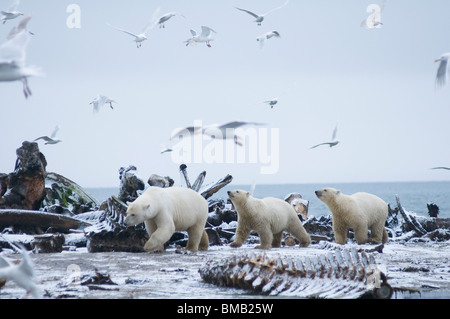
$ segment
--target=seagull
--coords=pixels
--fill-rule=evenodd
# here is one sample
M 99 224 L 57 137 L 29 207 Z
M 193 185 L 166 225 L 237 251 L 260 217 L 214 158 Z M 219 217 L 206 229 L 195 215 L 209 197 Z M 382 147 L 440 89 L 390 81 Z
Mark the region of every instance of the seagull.
M 99 95 L 89 104 L 94 106 L 94 112 L 99 112 L 102 107 L 106 104 L 109 104 L 111 109 L 114 109 L 112 103 L 117 103 L 117 102 L 107 97 L 102 95 Z
M 3 44 L 0 48 L 0 82 L 22 81 L 23 85 L 23 91 L 26 99 L 33 94 L 32 93 L 28 85 L 28 77 L 41 75 L 40 70 L 37 68 L 29 66 L 25 66 L 26 54 L 26 50 L 30 37 L 29 31 L 23 30 Z
M 435 62 L 440 62 L 436 78 L 436 85 L 437 87 L 441 87 L 445 86 L 447 79 L 447 75 L 449 71 L 448 66 L 448 61 L 450 57 L 450 52 L 444 54 L 439 57 L 441 58 L 436 59 Z
M 313 149 L 323 145 L 329 145 L 330 148 L 335 146 L 339 144 L 340 142 L 337 140 L 336 139 L 338 127 L 338 125 L 336 125 L 335 129 L 334 129 L 331 141 L 329 142 L 319 144 L 312 147 L 309 149 Z
M 0 21 L 3 21 L 3 24 L 5 24 L 7 20 L 12 20 L 20 16 L 23 16 L 24 14 L 18 11 L 17 10 L 20 3 L 20 0 L 15 0 L 6 11 L 0 11 Z
M 0 256 L 0 278 L 4 278 L 7 280 L 15 282 L 17 285 L 26 290 L 26 296 L 32 295 L 30 296 L 36 299 L 43 299 L 43 294 L 41 288 L 37 284 L 35 280 L 34 269 L 34 264 L 32 260 L 28 254 L 23 246 L 20 246 L 19 252 L 20 252 L 23 258 L 17 266 L 13 263 Z
M 430 169 L 434 170 L 450 170 L 450 168 L 448 167 L 435 167 Z
M 191 29 L 190 31 L 193 37 L 185 41 L 187 47 L 191 44 L 195 45 L 197 43 L 201 43 L 205 42 L 208 47 L 211 47 L 210 42 L 214 40 L 211 36 L 212 36 L 212 33 L 217 33 L 217 32 L 210 28 L 206 26 L 202 26 L 202 32 L 199 36 L 196 31 Z
M 25 16 L 21 21 L 18 26 L 13 28 L 10 32 L 7 38 L 9 40 L 10 40 L 20 33 L 25 30 L 27 32 L 31 35 L 33 35 L 35 34 L 27 30 L 27 25 L 29 21 L 30 21 L 32 17 L 30 16 Z
M 381 21 L 381 14 L 384 10 L 386 4 L 386 0 L 383 0 L 381 4 L 379 5 L 373 4 L 368 6 L 367 11 L 368 13 L 372 12 L 372 14 L 364 20 L 362 21 L 360 26 L 365 29 L 368 30 L 372 30 L 376 28 L 380 28 L 383 24 Z
M 51 135 L 51 137 L 45 136 L 40 137 L 34 140 L 33 142 L 35 142 L 39 140 L 44 140 L 46 145 L 51 144 L 49 145 L 54 145 L 59 143 L 63 141 L 61 140 L 56 138 L 56 136 L 61 126 L 57 125 Z
M 160 153 L 161 154 L 163 154 L 173 152 L 173 149 L 171 148 L 165 148 L 161 150 Z
M 279 102 L 277 98 L 274 99 L 266 101 L 263 102 L 267 104 L 271 107 L 271 109 L 275 108 L 273 107 L 279 103 L 277 102 Z
M 201 131 L 203 135 L 206 135 L 216 139 L 220 139 L 224 140 L 229 139 L 233 139 L 236 145 L 242 146 L 242 143 L 239 141 L 240 137 L 234 133 L 235 130 L 244 126 L 261 126 L 266 124 L 252 122 L 235 121 L 220 125 L 212 125 L 208 126 Z
M 269 12 L 262 14 L 258 14 L 251 12 L 251 11 L 236 7 L 235 8 L 239 10 L 247 13 L 251 15 L 256 18 L 255 22 L 259 25 L 257 26 L 261 26 L 262 23 L 267 15 L 286 6 L 289 2 L 289 0 L 288 0 L 281 6 L 271 10 Z
M 170 12 L 165 14 L 158 19 L 157 23 L 159 26 L 159 28 L 165 28 L 165 22 L 166 22 L 173 17 L 178 15 L 183 17 L 184 19 L 185 17 L 185 16 L 179 13 L 175 12 Z
M 281 37 L 278 31 L 271 31 L 269 32 L 264 34 L 256 38 L 258 39 L 256 39 L 260 44 L 260 48 L 262 49 L 264 47 L 265 41 L 273 37 L 277 37 L 277 38 Z

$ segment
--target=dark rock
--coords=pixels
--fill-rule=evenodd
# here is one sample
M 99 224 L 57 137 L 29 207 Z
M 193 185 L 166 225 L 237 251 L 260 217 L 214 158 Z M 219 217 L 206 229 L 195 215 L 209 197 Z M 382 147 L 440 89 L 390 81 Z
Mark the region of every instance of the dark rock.
M 63 250 L 63 246 L 65 242 L 65 237 L 61 234 L 49 234 L 45 235 L 35 236 L 33 241 L 31 245 L 34 252 L 39 253 L 59 253 Z
M 1 186 L 0 208 L 7 208 L 33 210 L 38 210 L 41 206 L 43 200 L 46 194 L 45 187 L 46 168 L 47 164 L 45 157 L 40 151 L 37 143 L 23 142 L 22 147 L 16 150 L 17 157 L 14 172 L 6 176 L 2 173 L 0 182 Z
M 439 208 L 436 204 L 432 203 L 427 203 L 428 213 L 430 217 L 438 217 L 439 213 Z

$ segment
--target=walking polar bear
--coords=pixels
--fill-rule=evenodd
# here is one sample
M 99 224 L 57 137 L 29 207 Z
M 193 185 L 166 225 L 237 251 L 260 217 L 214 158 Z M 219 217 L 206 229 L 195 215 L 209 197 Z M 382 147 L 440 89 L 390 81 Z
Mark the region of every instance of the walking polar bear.
M 348 228 L 353 229 L 357 243 L 362 244 L 369 242 L 380 243 L 387 243 L 388 235 L 385 228 L 385 224 L 388 214 L 388 205 L 380 198 L 374 195 L 367 193 L 356 193 L 352 195 L 345 195 L 338 190 L 333 188 L 326 188 L 315 192 L 317 197 L 326 204 L 332 213 L 333 227 L 336 242 L 340 244 L 346 244 L 347 232 Z M 368 229 L 371 233 L 370 240 L 368 237 Z
M 199 194 L 191 189 L 179 187 L 162 188 L 156 187 L 149 187 L 144 193 L 133 202 L 128 204 L 127 215 L 124 222 L 129 226 L 133 226 L 144 222 L 150 238 L 145 245 L 144 249 L 149 252 L 160 252 L 164 251 L 164 245 L 171 237 L 175 231 L 187 231 L 188 235 L 188 239 L 186 250 L 194 252 L 201 250 L 207 250 L 209 246 L 208 236 L 204 229 L 208 215 L 208 205 L 205 199 Z
M 238 225 L 234 241 L 229 245 L 232 247 L 239 247 L 243 244 L 250 234 L 251 230 L 256 231 L 260 238 L 260 245 L 255 248 L 268 249 L 272 247 L 280 247 L 283 231 L 286 231 L 296 237 L 299 242 L 301 247 L 307 247 L 310 243 L 310 237 L 305 230 L 294 209 L 289 203 L 280 199 L 270 197 L 262 199 L 258 199 L 251 196 L 249 192 L 241 190 L 236 190 L 232 191 L 228 191 L 229 198 L 233 204 L 238 214 Z

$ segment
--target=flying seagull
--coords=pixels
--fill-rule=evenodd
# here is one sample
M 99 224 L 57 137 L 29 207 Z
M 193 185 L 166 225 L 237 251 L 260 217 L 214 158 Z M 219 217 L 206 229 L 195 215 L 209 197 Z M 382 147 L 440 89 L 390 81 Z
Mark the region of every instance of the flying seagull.
M 187 46 L 191 45 L 189 44 L 196 45 L 196 43 L 206 43 L 207 47 L 211 47 L 210 42 L 214 40 L 212 37 L 212 33 L 217 33 L 217 32 L 210 28 L 206 26 L 202 26 L 202 31 L 200 35 L 194 30 L 191 29 L 190 31 L 193 37 L 185 41 L 186 45 Z
M 20 16 L 21 16 L 25 15 L 21 12 L 20 12 L 17 10 L 20 3 L 20 1 L 19 0 L 15 0 L 6 11 L 0 11 L 0 21 L 4 21 L 3 22 L 4 25 L 7 21 L 8 20 L 12 20 Z
M 29 31 L 28 32 L 27 25 L 29 21 L 30 21 L 32 17 L 30 16 L 25 16 L 21 21 L 18 26 L 13 28 L 10 32 L 7 38 L 9 40 L 10 40 L 20 33 L 25 30 L 27 32 L 31 35 L 33 35 L 35 34 Z
M 238 121 L 234 121 L 221 125 L 211 125 L 204 128 L 201 131 L 203 135 L 206 135 L 216 139 L 220 139 L 224 140 L 229 139 L 233 139 L 236 145 L 242 146 L 242 143 L 239 141 L 240 137 L 234 133 L 234 130 L 246 126 L 261 126 L 266 124 L 251 122 Z
M 281 37 L 278 31 L 271 31 L 269 32 L 264 34 L 256 38 L 258 39 L 256 39 L 260 44 L 260 48 L 262 49 L 264 47 L 265 41 L 273 37 L 277 37 L 277 38 Z
M 26 296 L 30 295 L 36 299 L 43 299 L 43 294 L 41 288 L 37 284 L 35 280 L 34 268 L 34 264 L 32 260 L 28 254 L 23 246 L 20 246 L 20 249 L 18 249 L 22 256 L 22 259 L 18 265 L 11 262 L 0 256 L 0 277 L 15 283 L 26 291 Z
M 175 12 L 170 12 L 165 14 L 158 19 L 157 24 L 158 24 L 160 28 L 165 28 L 165 22 L 166 22 L 173 17 L 178 15 L 184 18 L 185 18 L 185 16 L 179 13 Z
M 49 145 L 54 145 L 59 143 L 63 141 L 61 140 L 56 138 L 56 136 L 61 126 L 57 125 L 52 133 L 50 137 L 46 136 L 43 136 L 36 139 L 33 141 L 35 142 L 39 140 L 44 140 L 46 145 L 51 144 Z
M 152 18 L 150 22 L 143 28 L 142 32 L 138 34 L 130 32 L 126 30 L 107 24 L 109 26 L 117 30 L 127 34 L 135 38 L 134 40 L 136 43 L 138 49 L 142 46 L 142 42 L 148 40 L 148 38 L 147 33 L 156 26 L 156 17 L 159 13 L 160 12 L 160 8 L 158 7 L 154 13 Z
M 450 57 L 450 53 L 445 53 L 435 60 L 435 63 L 440 62 L 436 77 L 436 86 L 438 87 L 444 87 L 447 81 L 447 75 L 449 71 L 448 66 L 448 61 Z
M 430 169 L 434 170 L 450 170 L 450 168 L 448 167 L 435 167 Z
M 201 130 L 201 127 L 200 127 L 188 126 L 190 127 L 179 128 L 175 130 L 174 131 L 171 136 L 170 139 L 170 140 L 174 139 L 178 137 L 187 135 L 191 136 L 195 135 L 197 131 Z
M 110 108 L 113 109 L 114 109 L 112 103 L 118 103 L 113 100 L 107 97 L 102 95 L 99 95 L 89 104 L 94 106 L 94 112 L 99 112 L 102 107 L 106 104 L 109 104 Z
M 338 127 L 338 125 L 336 125 L 335 129 L 334 129 L 331 141 L 329 142 L 322 143 L 314 146 L 309 149 L 313 149 L 323 145 L 329 145 L 330 148 L 335 146 L 339 144 L 340 142 L 337 140 L 336 139 Z
M 37 67 L 26 66 L 26 49 L 30 39 L 29 31 L 23 30 L 22 31 L 0 46 L 0 82 L 5 81 L 3 82 L 21 81 L 23 85 L 23 93 L 27 99 L 32 93 L 28 85 L 28 78 L 32 76 L 37 76 L 41 75 L 40 71 Z
M 245 9 L 240 8 L 236 7 L 235 8 L 239 10 L 247 13 L 257 19 L 254 21 L 259 25 L 257 26 L 261 26 L 262 23 L 267 15 L 286 6 L 289 2 L 289 0 L 283 4 L 283 5 L 273 9 L 266 13 L 262 14 L 258 14 Z
M 275 106 L 276 105 L 277 105 L 279 101 L 277 100 L 279 99 L 275 98 L 274 99 L 266 101 L 263 102 L 267 104 L 271 107 L 272 110 Z

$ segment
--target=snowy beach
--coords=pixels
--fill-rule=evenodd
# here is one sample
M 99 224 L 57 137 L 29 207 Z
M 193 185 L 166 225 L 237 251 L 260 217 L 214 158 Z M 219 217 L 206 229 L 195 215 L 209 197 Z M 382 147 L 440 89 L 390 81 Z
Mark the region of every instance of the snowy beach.
M 199 275 L 199 270 L 208 260 L 216 260 L 253 253 L 258 253 L 293 259 L 307 256 L 311 257 L 327 253 L 329 249 L 322 249 L 318 243 L 307 248 L 283 247 L 267 251 L 255 250 L 253 245 L 246 245 L 235 250 L 227 246 L 214 246 L 209 251 L 192 254 L 177 254 L 173 248 L 162 254 L 134 253 L 87 253 L 84 249 L 56 254 L 44 254 L 32 255 L 36 268 L 37 283 L 45 290 L 45 298 L 58 299 L 213 299 L 260 299 L 287 298 L 282 296 L 267 296 L 255 294 L 245 290 L 214 286 L 204 282 Z M 388 282 L 394 290 L 392 299 L 450 298 L 450 243 L 419 242 L 407 243 L 396 243 L 388 242 L 381 253 L 374 254 L 378 267 L 386 274 Z M 1 299 L 14 299 L 23 297 L 24 291 L 13 283 L 8 283 L 0 292 Z M 95 277 L 96 269 L 99 273 L 109 276 L 111 284 L 99 282 L 86 283 L 86 278 Z M 21 258 L 16 254 L 7 256 L 13 258 Z M 363 248 L 370 248 L 368 244 Z

